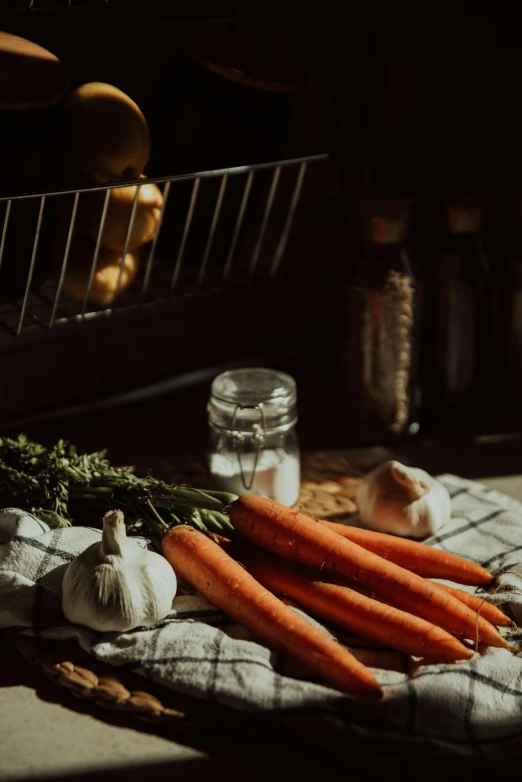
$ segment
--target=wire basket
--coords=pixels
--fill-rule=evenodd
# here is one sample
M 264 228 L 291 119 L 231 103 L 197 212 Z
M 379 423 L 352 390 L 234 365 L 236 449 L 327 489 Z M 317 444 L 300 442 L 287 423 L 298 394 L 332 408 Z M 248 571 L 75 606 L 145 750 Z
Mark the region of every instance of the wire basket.
M 108 305 L 92 303 L 92 288 L 98 266 L 111 194 L 121 184 L 0 199 L 0 280 L 13 232 L 21 229 L 12 219 L 16 209 L 31 204 L 31 220 L 23 225 L 24 257 L 17 256 L 18 272 L 25 272 L 16 297 L 0 304 L 0 363 L 4 377 L 0 394 L 0 426 L 9 426 L 12 416 L 90 394 L 100 394 L 249 352 L 270 343 L 280 333 L 281 323 L 276 314 L 282 310 L 281 281 L 284 277 L 285 252 L 309 164 L 325 156 L 290 160 L 125 183 L 136 188 L 129 215 L 113 301 Z M 132 284 L 123 291 L 126 258 L 134 228 L 141 188 L 153 181 L 164 195 L 154 239 L 139 250 L 140 270 Z M 96 194 L 101 206 L 96 238 L 92 242 L 88 279 L 82 297 L 67 295 L 65 282 L 73 260 L 84 201 Z

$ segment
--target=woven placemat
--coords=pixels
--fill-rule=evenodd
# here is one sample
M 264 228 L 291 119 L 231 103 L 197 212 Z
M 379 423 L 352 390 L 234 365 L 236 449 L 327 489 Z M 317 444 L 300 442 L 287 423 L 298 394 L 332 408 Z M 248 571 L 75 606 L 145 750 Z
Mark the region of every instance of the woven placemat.
M 342 456 L 333 456 L 326 454 L 304 454 L 302 461 L 302 470 L 301 489 L 297 505 L 315 516 L 325 519 L 339 519 L 348 517 L 357 512 L 356 498 L 361 474 Z
M 97 661 L 75 644 L 31 637 L 9 631 L 4 633 L 4 640 L 30 663 L 39 667 L 48 678 L 75 697 L 107 710 L 115 711 L 143 722 L 160 724 L 175 733 L 207 723 L 212 718 L 213 708 L 207 703 L 181 697 L 167 689 L 148 681 L 144 690 L 144 680 L 131 674 L 127 674 Z M 357 472 L 344 457 L 324 454 L 304 454 L 302 461 L 302 483 L 297 507 L 318 517 L 330 519 L 347 518 L 357 511 L 355 500 L 360 477 Z M 208 480 L 202 461 L 189 459 L 182 473 L 171 465 L 163 463 L 157 470 L 162 477 L 176 483 L 204 487 Z
M 153 682 L 146 681 L 146 689 L 142 689 L 145 681 L 136 675 L 123 672 L 95 660 L 77 645 L 68 641 L 63 642 L 24 636 L 14 631 L 6 631 L 3 635 L 4 641 L 12 648 L 19 652 L 27 662 L 38 667 L 46 677 L 76 698 L 90 702 L 94 705 L 147 723 L 160 724 L 171 732 L 176 733 L 203 725 L 212 719 L 212 705 L 179 696 Z
M 356 467 L 343 456 L 324 452 L 304 453 L 301 460 L 301 490 L 296 506 L 322 518 L 335 519 L 348 517 L 357 512 L 356 497 L 362 471 Z M 211 488 L 208 484 L 208 474 L 204 463 L 201 459 L 188 458 L 181 469 L 164 461 L 155 466 L 154 473 L 172 483 L 185 483 L 190 486 L 194 486 Z

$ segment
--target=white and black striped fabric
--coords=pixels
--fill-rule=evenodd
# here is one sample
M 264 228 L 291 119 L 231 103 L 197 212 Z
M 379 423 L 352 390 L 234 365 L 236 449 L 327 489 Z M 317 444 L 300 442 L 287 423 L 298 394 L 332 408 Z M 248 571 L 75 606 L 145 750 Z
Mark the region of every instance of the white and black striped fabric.
M 68 528 L 53 531 L 35 517 L 16 509 L 0 510 L 0 628 L 18 628 L 21 633 L 57 639 L 74 639 L 98 660 L 151 678 L 176 691 L 245 712 L 289 714 L 287 723 L 331 743 L 355 741 L 362 746 L 366 741 L 381 752 L 413 751 L 428 755 L 458 755 L 489 759 L 517 755 L 522 744 L 522 657 L 503 649 L 481 649 L 471 661 L 450 665 L 415 665 L 404 671 L 404 658 L 396 653 L 376 649 L 343 636 L 338 637 L 374 670 L 385 692 L 382 702 L 364 705 L 319 683 L 303 679 L 303 672 L 254 639 L 248 630 L 235 624 L 190 588 L 180 587 L 169 616 L 156 627 L 125 633 L 98 633 L 68 624 L 61 611 L 61 581 L 66 567 L 85 547 L 100 539 L 100 531 L 88 528 Z M 514 618 L 522 623 L 522 504 L 473 482 L 448 475 L 441 478 L 452 496 L 453 514 L 450 523 L 427 544 L 466 556 L 501 576 L 495 589 L 487 598 L 496 604 L 508 604 Z M 510 642 L 522 650 L 522 633 L 512 632 Z

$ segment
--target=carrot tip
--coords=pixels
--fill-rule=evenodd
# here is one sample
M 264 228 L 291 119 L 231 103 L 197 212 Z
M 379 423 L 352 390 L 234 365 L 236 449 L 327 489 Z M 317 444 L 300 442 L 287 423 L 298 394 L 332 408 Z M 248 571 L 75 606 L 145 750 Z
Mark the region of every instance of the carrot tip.
M 522 575 L 521 574 L 515 571 L 503 571 L 503 572 L 492 575 L 491 582 L 489 583 L 494 584 L 498 583 L 501 577 L 507 575 L 514 575 L 519 577 Z

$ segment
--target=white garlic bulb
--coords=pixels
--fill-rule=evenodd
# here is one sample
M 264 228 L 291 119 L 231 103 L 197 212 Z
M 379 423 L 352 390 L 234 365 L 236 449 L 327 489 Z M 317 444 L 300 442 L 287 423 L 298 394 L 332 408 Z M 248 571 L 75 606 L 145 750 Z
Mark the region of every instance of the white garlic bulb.
M 151 626 L 162 620 L 170 612 L 177 587 L 177 579 L 172 567 L 162 556 L 143 547 L 135 540 L 127 538 L 123 512 L 116 510 L 107 513 L 104 517 L 102 539 L 84 550 L 68 567 L 65 573 L 62 586 L 62 606 L 64 614 L 70 622 L 83 625 L 98 631 L 114 631 L 125 632 L 141 626 Z
M 451 502 L 449 494 L 444 486 L 422 469 L 407 467 L 396 461 L 388 461 L 365 476 L 358 489 L 357 502 L 363 523 L 367 528 L 386 533 L 417 538 L 423 538 L 436 533 L 451 517 Z

